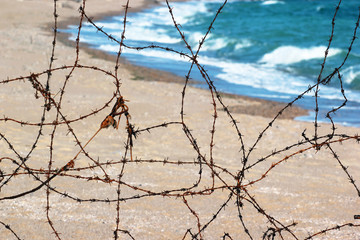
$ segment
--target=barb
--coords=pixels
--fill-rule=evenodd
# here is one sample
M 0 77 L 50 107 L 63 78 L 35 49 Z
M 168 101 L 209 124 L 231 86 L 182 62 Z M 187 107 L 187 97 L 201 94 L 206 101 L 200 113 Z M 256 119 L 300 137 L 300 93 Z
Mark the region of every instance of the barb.
M 10 231 L 13 235 L 14 237 L 15 235 L 16 239 L 21 240 L 20 238 L 13 230 L 10 226 L 1 221 L 0 220 L 0 224 L 2 224 L 5 228 L 6 229 Z

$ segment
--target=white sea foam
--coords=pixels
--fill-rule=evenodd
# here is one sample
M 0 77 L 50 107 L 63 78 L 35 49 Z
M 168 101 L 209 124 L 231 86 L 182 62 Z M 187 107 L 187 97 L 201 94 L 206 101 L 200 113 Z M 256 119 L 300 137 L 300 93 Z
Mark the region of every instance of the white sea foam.
M 228 46 L 229 44 L 233 45 L 234 43 L 234 49 L 237 50 L 248 47 L 252 46 L 252 44 L 249 40 L 245 39 L 240 40 L 232 39 L 226 37 L 222 37 L 224 38 L 212 39 L 211 38 L 206 41 L 205 42 L 204 47 L 201 49 L 208 51 L 208 50 L 213 51 L 219 50 L 224 48 Z
M 325 52 L 326 48 L 325 46 L 321 46 L 306 48 L 301 48 L 293 46 L 281 46 L 273 51 L 264 55 L 258 62 L 263 63 L 274 65 L 281 64 L 285 64 L 285 65 L 313 59 L 322 58 L 325 56 Z M 330 49 L 328 55 L 330 57 L 336 55 L 342 51 L 339 49 Z
M 305 79 L 301 78 L 295 78 L 295 77 L 285 73 L 277 70 L 274 68 L 248 63 L 230 63 L 222 62 L 217 65 L 222 67 L 223 73 L 218 74 L 216 77 L 229 82 L 253 87 L 256 88 L 265 89 L 273 92 L 291 94 L 297 95 L 303 92 L 307 89 L 308 85 Z
M 203 44 L 202 50 L 208 51 L 208 50 L 212 51 L 217 50 L 219 50 L 226 47 L 230 44 L 234 44 L 235 45 L 234 49 L 237 50 L 248 47 L 252 46 L 252 44 L 250 40 L 246 39 L 233 39 L 225 37 L 213 39 L 211 35 L 205 41 L 204 46 Z M 203 38 L 204 34 L 200 32 L 195 32 L 191 33 L 189 32 L 185 32 L 185 35 L 188 36 L 188 42 L 193 48 L 198 47 L 199 43 Z
M 207 58 L 203 57 L 198 61 L 203 65 L 221 68 L 221 73 L 217 74 L 216 77 L 225 81 L 236 84 L 248 86 L 256 88 L 265 89 L 274 93 L 284 94 L 286 95 L 291 94 L 296 96 L 307 90 L 312 81 L 304 77 L 297 76 L 278 70 L 272 66 L 247 63 L 237 63 L 224 61 L 220 61 L 217 59 Z M 321 86 L 320 97 L 327 99 L 333 99 L 342 100 L 344 99 L 339 89 L 326 86 Z M 347 89 L 346 95 L 349 100 L 357 102 L 360 102 L 360 97 L 358 93 Z M 314 93 L 312 92 L 307 94 L 310 95 Z M 285 98 L 285 96 L 277 98 Z
M 194 48 L 196 47 L 197 48 L 199 43 L 203 38 L 204 37 L 204 33 L 198 32 L 191 32 L 185 31 L 185 37 L 187 37 L 187 40 L 190 45 Z
M 96 22 L 96 25 L 99 27 L 106 28 L 108 30 L 115 30 L 122 31 L 123 29 L 123 24 L 118 21 L 114 22 Z
M 228 43 L 226 39 L 222 38 L 214 39 L 212 39 L 210 35 L 205 41 L 202 47 L 202 50 L 205 51 L 209 50 L 211 51 L 218 50 L 227 46 Z M 189 32 L 185 32 L 185 36 L 188 36 L 188 43 L 192 46 L 193 50 L 198 48 L 199 44 L 199 42 L 203 40 L 204 34 L 200 32 L 195 32 L 191 33 Z
M 283 1 L 273 0 L 267 0 L 263 2 L 262 5 L 267 5 L 280 4 L 284 4 L 284 2 Z
M 145 49 L 140 51 L 132 49 L 123 48 L 122 52 L 125 54 L 132 54 L 144 56 L 148 57 L 152 57 L 160 59 L 166 59 L 174 61 L 178 61 L 187 62 L 189 61 L 189 59 L 181 56 L 178 54 L 172 52 L 159 50 L 155 49 Z M 114 44 L 103 44 L 98 47 L 98 49 L 111 53 L 117 53 L 119 50 L 119 46 Z
M 351 66 L 347 68 L 342 71 L 343 79 L 345 83 L 350 84 L 356 79 L 354 78 L 359 78 L 360 76 L 360 66 L 358 65 L 354 66 Z
M 303 77 L 295 76 L 277 69 L 269 65 L 262 65 L 250 63 L 238 63 L 230 62 L 213 58 L 203 57 L 200 56 L 198 60 L 200 64 L 208 67 L 212 66 L 220 70 L 215 77 L 231 83 L 263 89 L 273 92 L 273 96 L 277 98 L 287 98 L 291 94 L 296 96 L 307 90 L 312 81 Z M 165 59 L 168 61 L 174 61 L 189 62 L 189 58 L 182 57 L 175 53 L 154 49 L 148 49 L 140 51 L 128 49 L 123 49 L 123 54 L 133 54 L 160 59 Z M 326 86 L 321 86 L 320 97 L 327 99 L 333 99 L 342 100 L 344 99 L 339 89 Z M 99 49 L 116 54 L 120 47 L 115 44 L 104 44 L 99 46 Z M 358 93 L 347 89 L 346 94 L 347 98 L 352 101 L 360 102 L 360 97 Z M 270 97 L 272 96 L 267 94 L 266 97 Z M 312 92 L 307 94 L 309 95 L 313 94 Z
M 174 23 L 169 13 L 168 7 L 164 4 L 161 6 L 153 9 L 149 11 L 134 15 L 134 17 L 129 16 L 126 28 L 126 39 L 131 40 L 164 43 L 177 43 L 182 40 L 173 27 Z M 198 13 L 206 13 L 207 10 L 205 2 L 187 2 L 183 3 L 171 3 L 171 5 L 176 22 L 181 25 L 186 24 L 189 18 L 194 16 Z M 122 32 L 123 26 L 122 27 L 123 17 L 114 17 L 113 19 L 119 23 L 109 23 L 103 22 L 99 23 L 99 26 L 103 26 L 109 30 L 121 30 L 114 32 L 109 31 L 113 35 L 120 37 Z M 175 32 L 177 37 L 170 37 L 168 32 L 163 28 L 156 26 L 159 24 L 166 26 L 171 26 L 171 31 Z
M 316 11 L 318 12 L 322 11 L 325 7 L 321 5 L 320 5 L 316 7 Z
M 258 62 L 266 64 L 246 63 L 237 63 L 224 60 L 199 56 L 199 61 L 201 65 L 217 68 L 219 69 L 215 77 L 231 83 L 263 89 L 273 92 L 265 97 L 283 98 L 287 98 L 290 94 L 297 95 L 305 91 L 312 81 L 303 77 L 295 76 L 285 72 L 276 69 L 276 65 L 281 64 L 286 65 L 317 58 L 323 58 L 325 54 L 326 46 L 321 46 L 306 48 L 301 48 L 293 46 L 282 46 L 269 53 L 265 54 Z M 166 43 L 170 44 L 182 42 L 180 38 L 170 37 L 165 27 L 156 27 L 157 24 L 167 25 L 174 31 L 173 24 L 168 12 L 168 8 L 164 6 L 128 19 L 126 34 L 126 40 L 142 41 L 158 43 Z M 127 49 L 123 49 L 123 54 L 135 54 L 153 58 L 166 59 L 167 62 L 176 61 L 189 62 L 189 59 L 181 57 L 177 54 L 171 52 L 154 49 L 148 49 L 140 51 Z M 225 47 L 229 44 L 234 44 L 235 50 L 252 46 L 252 43 L 248 40 L 235 40 L 224 37 L 219 39 L 212 39 L 211 36 L 206 40 L 202 50 L 218 50 Z M 193 10 L 200 12 L 207 12 L 205 4 L 200 2 L 196 2 L 196 8 L 192 5 L 189 12 L 189 5 L 183 3 L 179 5 L 175 4 L 171 4 L 174 9 L 174 15 L 178 23 L 183 24 L 194 14 Z M 124 18 L 118 17 L 117 22 L 99 22 L 97 26 L 103 26 L 106 31 L 119 39 L 121 35 L 123 26 L 122 22 Z M 321 86 L 321 97 L 331 99 L 343 99 L 341 92 L 337 89 L 324 86 Z M 360 76 L 360 67 L 350 67 L 342 72 L 345 83 L 350 83 L 358 76 Z M 192 33 L 184 32 L 191 46 L 197 46 L 199 42 L 203 37 L 203 33 L 199 32 Z M 117 44 L 107 44 L 103 42 L 98 48 L 107 52 L 116 53 L 120 49 Z M 360 101 L 359 93 L 348 91 L 346 93 L 349 100 Z M 341 52 L 341 49 L 330 49 L 329 57 L 333 56 Z M 269 1 L 262 2 L 268 4 L 282 3 L 280 1 Z M 81 41 L 87 42 L 88 40 L 81 35 Z M 84 30 L 87 31 L 88 25 L 84 25 Z
M 178 54 L 172 52 L 166 51 L 157 50 L 153 49 L 148 49 L 140 51 L 133 50 L 129 50 L 129 52 L 135 54 L 139 54 L 139 53 L 143 56 L 159 58 L 166 59 L 173 61 L 178 61 L 187 62 L 190 60 L 187 58 L 183 57 Z
M 98 46 L 98 49 L 111 53 L 117 53 L 119 50 L 119 46 L 114 44 L 100 44 L 102 45 Z M 127 50 L 122 50 L 125 51 Z
M 215 76 L 218 78 L 231 83 L 249 86 L 257 88 L 260 88 L 279 93 L 294 94 L 296 95 L 306 90 L 309 84 L 304 79 L 292 76 L 286 73 L 279 71 L 272 67 L 262 65 L 246 63 L 238 63 L 230 62 L 213 58 L 203 57 L 200 56 L 199 61 L 201 65 L 212 66 L 220 69 L 221 71 Z M 148 49 L 139 51 L 128 49 L 124 49 L 123 53 L 127 53 L 136 54 L 148 57 L 152 57 L 166 59 L 173 61 L 189 62 L 189 58 L 180 57 L 178 54 L 170 52 L 153 49 Z M 119 49 L 118 45 L 112 44 L 104 44 L 99 46 L 99 49 L 110 52 L 116 53 Z
M 128 23 L 126 30 L 126 40 L 141 41 L 151 42 L 164 43 L 177 43 L 182 40 L 180 37 L 176 38 L 173 38 L 168 35 L 165 29 L 160 28 L 154 29 L 147 28 L 143 26 L 140 26 L 135 23 Z M 104 31 L 116 38 L 120 41 L 122 35 L 123 27 L 121 24 L 115 23 L 100 23 L 96 24 L 100 27 L 103 27 Z M 94 32 L 94 28 L 85 28 L 82 30 L 87 31 Z M 92 36 L 93 39 L 96 36 Z
M 175 38 L 171 37 L 167 34 L 165 30 L 160 28 L 155 30 L 146 28 L 139 27 L 135 25 L 130 25 L 127 27 L 126 38 L 127 40 L 140 41 L 156 43 L 169 43 L 167 44 L 177 43 L 181 41 L 181 37 Z M 122 32 L 111 32 L 112 35 L 115 36 L 119 39 L 120 39 Z
M 202 48 L 202 50 L 209 51 L 214 51 L 219 50 L 227 46 L 229 42 L 228 43 L 227 39 L 221 38 L 217 38 L 219 39 L 210 39 L 206 41 L 205 42 Z
M 169 13 L 169 9 L 165 3 L 162 3 L 162 5 L 151 10 L 152 11 L 143 12 L 140 14 L 136 14 L 136 18 L 128 18 L 129 22 L 135 23 L 139 26 L 152 26 L 156 23 L 160 23 L 166 25 L 173 25 L 173 21 Z M 174 3 L 170 3 L 171 8 L 177 23 L 181 25 L 187 23 L 189 18 L 196 16 L 197 13 L 207 13 L 208 11 L 206 6 L 206 2 L 202 1 L 189 1 L 191 2 Z M 117 20 L 123 20 L 122 18 L 118 17 Z
M 177 23 L 184 24 L 188 21 L 188 19 L 195 16 L 199 13 L 206 14 L 206 13 L 211 14 L 208 10 L 206 6 L 206 2 L 204 1 L 191 1 L 193 2 L 175 3 L 170 4 L 173 8 L 173 13 Z M 169 15 L 169 11 L 167 7 L 164 11 L 165 11 L 167 15 Z
M 235 49 L 236 50 L 240 50 L 238 49 L 250 47 L 253 45 L 251 41 L 247 39 L 244 39 L 240 40 L 237 44 L 236 42 Z
M 356 110 L 360 110 L 360 107 L 358 106 L 343 106 L 342 109 Z
M 150 15 L 146 16 L 141 15 L 137 17 L 132 19 L 127 23 L 126 30 L 126 40 L 143 41 L 149 42 L 168 43 L 177 43 L 181 40 L 180 37 L 176 38 L 170 37 L 166 30 L 162 28 L 152 28 L 155 24 L 160 22 L 164 23 L 161 17 L 157 16 L 150 16 L 154 14 L 147 13 L 143 15 Z M 123 26 L 120 24 L 113 24 L 103 24 L 104 28 L 110 27 L 106 31 L 112 35 L 120 39 L 122 32 Z M 121 21 L 118 18 L 117 21 Z M 146 19 L 149 18 L 149 20 Z

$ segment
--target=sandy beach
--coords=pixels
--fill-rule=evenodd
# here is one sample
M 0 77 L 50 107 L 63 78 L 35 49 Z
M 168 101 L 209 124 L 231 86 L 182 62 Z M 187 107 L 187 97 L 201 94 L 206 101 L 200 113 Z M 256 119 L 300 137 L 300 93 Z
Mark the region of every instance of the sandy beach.
M 232 120 L 219 101 L 209 90 L 199 89 L 188 85 L 183 98 L 185 78 L 129 64 L 125 59 L 120 58 L 118 71 L 115 70 L 116 58 L 80 44 L 78 59 L 75 43 L 68 41 L 66 34 L 58 34 L 55 45 L 53 69 L 49 82 L 50 97 L 58 104 L 61 98 L 61 108 L 51 105 L 48 111 L 44 110 L 44 93 L 53 46 L 54 2 L 42 0 L 2 0 L 0 4 L 0 110 L 0 239 L 115 239 L 115 229 L 120 239 L 250 239 L 244 229 L 248 230 L 253 239 L 262 239 L 265 232 L 276 232 L 276 239 L 304 239 L 318 233 L 313 239 L 360 239 L 360 220 L 354 220 L 354 215 L 360 214 L 360 199 L 356 188 L 360 178 L 360 150 L 358 142 L 359 129 L 337 125 L 334 136 L 325 142 L 333 127 L 329 124 L 320 124 L 317 135 L 324 136 L 318 140 L 319 149 L 305 140 L 315 136 L 314 123 L 295 121 L 294 117 L 305 114 L 305 110 L 295 107 L 285 110 L 279 119 L 273 120 L 284 104 L 220 93 L 224 104 L 231 112 Z M 85 11 L 95 21 L 107 16 L 124 14 L 125 1 L 108 0 L 104 1 L 86 0 Z M 81 1 L 56 0 L 57 28 L 64 28 L 69 24 L 79 24 Z M 84 147 L 110 113 L 119 94 L 127 101 L 118 129 L 111 127 L 101 129 L 90 143 Z M 139 11 L 150 6 L 156 6 L 160 1 L 130 0 L 130 11 Z M 248 154 L 247 169 L 237 198 L 237 175 L 242 169 L 244 156 Z M 19 197 L 9 198 L 28 191 L 40 185 L 58 171 L 57 176 L 37 190 Z M 130 135 L 126 116 L 137 136 Z M 133 142 L 131 162 L 129 136 Z M 86 150 L 78 155 L 80 145 Z M 241 199 L 242 206 L 238 207 L 237 199 Z M 350 183 L 348 173 L 355 184 Z M 48 176 L 49 165 L 52 171 Z M 61 171 L 67 165 L 69 169 Z

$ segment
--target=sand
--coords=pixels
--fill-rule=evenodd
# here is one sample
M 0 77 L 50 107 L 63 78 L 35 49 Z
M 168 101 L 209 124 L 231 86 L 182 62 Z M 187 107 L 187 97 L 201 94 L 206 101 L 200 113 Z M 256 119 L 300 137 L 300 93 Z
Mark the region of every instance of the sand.
M 198 163 L 198 153 L 193 147 L 181 124 L 181 104 L 184 79 L 170 74 L 134 66 L 121 59 L 118 76 L 121 83 L 120 90 L 125 99 L 131 116 L 130 123 L 135 125 L 135 130 L 172 122 L 166 127 L 160 127 L 141 132 L 134 141 L 133 161 L 117 163 L 123 159 L 127 140 L 126 119 L 123 115 L 118 129 L 102 129 L 85 149 L 90 159 L 83 152 L 76 158 L 73 168 L 66 172 L 67 176 L 57 176 L 49 183 L 52 188 L 48 196 L 46 186 L 30 194 L 14 199 L 5 199 L 29 190 L 39 185 L 32 175 L 22 174 L 13 177 L 6 185 L 2 185 L 20 162 L 19 156 L 24 157 L 30 154 L 27 164 L 45 182 L 46 176 L 39 171 L 48 169 L 49 159 L 53 160 L 51 169 L 59 169 L 73 159 L 80 149 L 66 124 L 57 125 L 55 132 L 53 122 L 56 118 L 56 108 L 52 107 L 46 114 L 45 124 L 37 141 L 44 102 L 42 95 L 37 93 L 28 79 L 7 82 L 7 80 L 42 72 L 49 68 L 53 37 L 52 31 L 54 2 L 42 0 L 2 0 L 0 11 L 0 82 L 0 169 L 4 177 L 0 177 L 0 239 L 18 239 L 5 225 L 9 225 L 20 239 L 57 239 L 54 229 L 62 239 L 114 239 L 117 215 L 116 204 L 118 184 L 92 180 L 96 177 L 104 179 L 105 172 L 114 181 L 122 171 L 120 198 L 119 209 L 119 237 L 123 239 L 163 239 L 192 239 L 188 229 L 195 235 L 201 227 L 207 226 L 200 236 L 205 239 L 220 239 L 227 234 L 233 239 L 247 238 L 240 220 L 235 195 L 228 199 L 236 184 L 234 177 L 241 169 L 242 153 L 238 133 L 217 99 L 215 132 L 212 136 L 214 110 L 210 91 L 187 87 L 184 104 L 184 124 L 190 129 L 203 160 L 209 163 L 212 156 L 215 166 L 215 191 L 203 195 L 197 194 L 213 185 L 211 167 Z M 298 224 L 289 228 L 300 240 L 325 229 L 347 224 L 360 224 L 359 220 L 353 220 L 355 214 L 360 214 L 358 193 L 327 146 L 316 151 L 308 142 L 272 156 L 248 170 L 243 185 L 267 175 L 264 179 L 249 186 L 243 186 L 250 195 L 243 194 L 243 207 L 239 209 L 244 223 L 254 239 L 261 239 L 268 227 L 274 227 L 265 216 L 257 211 L 253 204 L 258 204 L 267 214 L 285 225 Z M 76 68 L 69 78 L 60 110 L 67 120 L 74 120 L 98 110 L 97 114 L 70 123 L 71 129 L 83 146 L 97 130 L 114 105 L 114 78 L 94 69 Z M 223 94 L 222 100 L 229 108 L 242 135 L 245 151 L 249 150 L 276 115 L 280 104 Z M 249 164 L 280 150 L 304 140 L 302 133 L 311 138 L 314 134 L 314 124 L 292 120 L 294 116 L 305 113 L 300 109 L 293 109 L 282 119 L 277 119 L 266 131 L 249 158 Z M 360 179 L 359 146 L 354 138 L 331 144 L 332 149 L 337 153 L 341 162 L 355 181 Z M 87 0 L 85 11 L 96 20 L 105 16 L 122 13 L 125 1 L 107 0 L 103 1 Z M 115 59 L 81 45 L 78 64 L 97 67 L 114 73 Z M 74 44 L 66 40 L 66 36 L 60 35 L 56 42 L 54 68 L 74 64 L 76 53 Z M 62 27 L 79 21 L 79 1 L 57 1 L 58 25 Z M 359 227 L 345 226 L 313 238 L 324 239 L 360 239 Z M 62 87 L 70 68 L 53 72 L 50 85 L 52 97 L 58 101 Z M 357 136 L 359 129 L 337 125 L 336 133 Z M 131 11 L 137 11 L 157 1 L 130 1 Z M 331 134 L 331 124 L 321 124 L 319 135 Z M 81 169 L 93 164 L 115 163 L 85 170 Z M 283 231 L 283 239 L 295 239 L 292 235 Z M 199 185 L 186 192 L 182 189 L 191 187 L 200 178 Z M 37 78 L 43 85 L 46 81 L 46 73 Z M 49 149 L 53 135 L 52 153 Z

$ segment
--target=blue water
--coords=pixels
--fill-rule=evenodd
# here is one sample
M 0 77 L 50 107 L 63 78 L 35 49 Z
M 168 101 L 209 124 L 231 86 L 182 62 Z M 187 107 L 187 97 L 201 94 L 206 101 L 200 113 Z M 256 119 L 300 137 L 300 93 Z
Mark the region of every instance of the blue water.
M 290 102 L 307 89 L 309 85 L 315 84 L 321 68 L 332 27 L 331 23 L 338 0 L 289 0 L 285 1 L 269 0 L 267 1 L 229 1 L 218 18 L 199 55 L 199 61 L 205 68 L 219 91 L 227 92 L 283 102 Z M 167 6 L 163 6 L 128 15 L 125 44 L 136 47 L 147 46 L 151 44 L 168 47 L 186 53 L 190 53 L 173 25 Z M 181 3 L 171 3 L 177 23 L 181 24 L 181 30 L 195 52 L 199 42 L 205 33 L 217 10 L 223 2 L 218 0 L 213 1 L 197 1 Z M 348 103 L 333 116 L 334 121 L 343 125 L 360 126 L 360 41 L 357 39 L 345 64 L 340 70 Z M 334 36 L 324 70 L 323 77 L 330 73 L 343 62 L 353 35 L 360 5 L 359 0 L 343 0 L 335 22 Z M 136 64 L 172 72 L 185 77 L 191 63 L 187 59 L 176 54 L 155 48 L 138 51 L 125 48 L 122 56 Z M 321 85 L 319 95 L 319 121 L 330 122 L 325 117 L 327 112 L 341 105 L 344 100 L 339 87 L 340 82 L 335 76 L 327 86 Z M 89 24 L 84 24 L 80 40 L 95 48 L 116 54 L 119 46 Z M 123 16 L 115 16 L 96 23 L 99 27 L 119 40 L 123 29 Z M 310 110 L 309 116 L 301 116 L 298 120 L 314 121 L 315 98 L 313 90 L 295 104 Z M 195 80 L 203 81 L 199 72 L 195 69 L 190 77 Z M 77 32 L 77 26 L 70 26 L 66 31 L 73 34 L 72 40 Z

